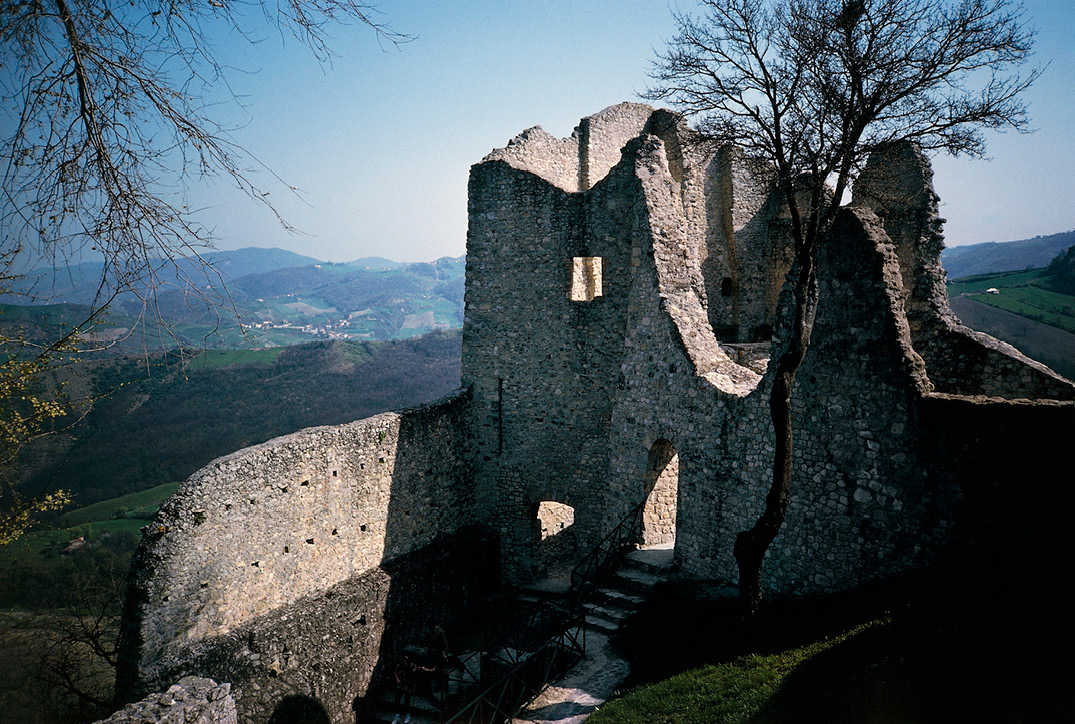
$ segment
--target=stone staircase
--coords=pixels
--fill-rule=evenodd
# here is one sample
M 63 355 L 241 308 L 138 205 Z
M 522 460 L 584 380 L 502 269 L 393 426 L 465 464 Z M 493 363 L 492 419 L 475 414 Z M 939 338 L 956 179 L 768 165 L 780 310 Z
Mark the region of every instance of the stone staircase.
M 616 633 L 624 620 L 640 606 L 652 589 L 670 573 L 673 562 L 673 548 L 668 546 L 642 548 L 629 552 L 617 570 L 595 592 L 590 601 L 585 603 L 587 625 L 593 630 L 609 635 Z
M 628 553 L 616 571 L 605 579 L 584 604 L 587 631 L 587 657 L 562 680 L 554 683 L 513 721 L 520 723 L 534 721 L 548 722 L 560 720 L 552 712 L 561 711 L 572 714 L 563 721 L 577 721 L 580 710 L 591 710 L 609 697 L 629 672 L 625 661 L 620 660 L 610 644 L 610 639 L 629 616 L 641 606 L 654 587 L 672 573 L 673 548 L 669 545 L 640 548 Z M 566 594 L 570 585 L 569 576 L 556 575 L 522 588 L 518 596 L 521 601 L 558 600 Z M 442 708 L 426 697 L 414 695 L 411 701 L 410 724 L 442 724 L 453 712 L 453 707 Z M 386 692 L 363 721 L 390 724 L 398 712 L 398 724 L 403 724 L 405 713 L 393 701 L 394 693 Z M 452 690 L 453 682 L 449 688 L 447 702 L 458 702 Z M 536 719 L 533 712 L 544 712 Z
M 606 579 L 585 604 L 588 633 L 586 658 L 562 679 L 552 683 L 523 711 L 514 719 L 512 724 L 577 724 L 612 695 L 627 677 L 629 670 L 627 662 L 621 659 L 610 642 L 611 636 L 617 632 L 622 624 L 645 600 L 656 585 L 671 573 L 673 552 L 670 546 L 650 547 L 631 551 L 613 574 Z

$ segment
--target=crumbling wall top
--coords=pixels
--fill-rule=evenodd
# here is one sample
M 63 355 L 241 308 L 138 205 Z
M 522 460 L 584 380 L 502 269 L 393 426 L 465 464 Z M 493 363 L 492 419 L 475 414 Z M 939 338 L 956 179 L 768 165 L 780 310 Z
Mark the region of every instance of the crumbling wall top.
M 533 173 L 557 187 L 570 192 L 579 191 L 579 139 L 577 131 L 565 139 L 559 139 L 548 133 L 539 125 L 523 131 L 510 141 L 506 147 L 495 149 L 484 158 L 482 162 L 503 161 L 515 168 Z
M 622 103 L 609 107 L 594 115 L 583 118 L 570 137 L 563 139 L 556 138 L 538 126 L 527 129 L 511 140 L 506 147 L 495 149 L 484 158 L 483 162 L 501 160 L 515 168 L 532 173 L 565 191 L 575 193 L 590 188 L 604 177 L 619 162 L 624 145 L 643 131 L 655 110 L 649 105 L 634 103 Z

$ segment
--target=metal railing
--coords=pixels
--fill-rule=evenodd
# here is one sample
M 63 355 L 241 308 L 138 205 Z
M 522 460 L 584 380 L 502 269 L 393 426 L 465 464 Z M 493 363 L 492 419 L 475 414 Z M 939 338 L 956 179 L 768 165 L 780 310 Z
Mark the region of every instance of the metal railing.
M 645 499 L 624 516 L 611 532 L 579 562 L 572 571 L 569 595 L 572 607 L 581 605 L 590 595 L 604 576 L 613 569 L 638 542 L 641 534 Z
M 498 671 L 501 675 L 450 718 L 446 724 L 498 724 L 512 718 L 528 704 L 550 683 L 563 675 L 585 656 L 585 620 L 581 612 L 575 612 L 553 633 L 533 649 L 516 649 L 509 646 L 482 654 L 481 667 L 483 678 Z
M 445 724 L 500 724 L 513 718 L 535 698 L 547 685 L 567 672 L 586 655 L 586 622 L 583 604 L 606 574 L 610 572 L 638 542 L 642 526 L 644 501 L 632 509 L 572 570 L 570 587 L 563 604 L 545 600 L 519 606 L 492 621 L 487 628 L 476 673 L 469 667 L 463 667 L 470 682 L 494 681 L 448 719 Z

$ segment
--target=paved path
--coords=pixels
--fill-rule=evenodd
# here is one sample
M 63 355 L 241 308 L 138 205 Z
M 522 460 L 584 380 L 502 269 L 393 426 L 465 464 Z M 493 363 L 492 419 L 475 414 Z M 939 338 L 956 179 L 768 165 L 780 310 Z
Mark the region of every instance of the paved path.
M 587 632 L 587 656 L 561 680 L 550 686 L 535 699 L 526 710 L 513 720 L 517 724 L 579 724 L 601 704 L 610 698 L 629 673 L 629 664 L 617 655 L 605 635 L 591 630 Z

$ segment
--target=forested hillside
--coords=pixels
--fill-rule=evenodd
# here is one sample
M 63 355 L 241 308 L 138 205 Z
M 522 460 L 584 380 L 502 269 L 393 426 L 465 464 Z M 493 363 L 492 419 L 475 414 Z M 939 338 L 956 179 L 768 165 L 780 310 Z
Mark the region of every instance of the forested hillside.
M 125 357 L 84 363 L 70 370 L 81 386 L 108 395 L 94 404 L 84 421 L 59 440 L 48 440 L 48 455 L 26 456 L 34 467 L 24 483 L 28 490 L 63 488 L 73 491 L 78 506 L 167 483 L 181 481 L 216 457 L 308 426 L 344 423 L 387 410 L 432 401 L 460 384 L 460 332 L 432 333 L 412 340 L 375 343 L 334 340 L 260 351 L 210 351 L 188 360 L 174 353 L 150 357 Z
M 1005 242 L 989 242 L 949 248 L 942 251 L 941 260 L 950 280 L 968 276 L 1045 267 L 1059 254 L 1075 244 L 1075 230 L 1028 239 Z

